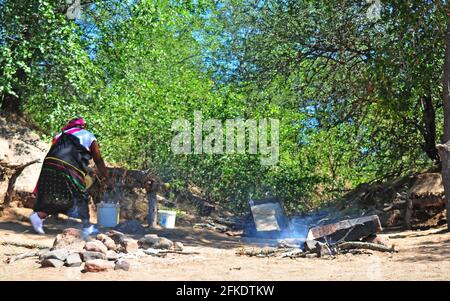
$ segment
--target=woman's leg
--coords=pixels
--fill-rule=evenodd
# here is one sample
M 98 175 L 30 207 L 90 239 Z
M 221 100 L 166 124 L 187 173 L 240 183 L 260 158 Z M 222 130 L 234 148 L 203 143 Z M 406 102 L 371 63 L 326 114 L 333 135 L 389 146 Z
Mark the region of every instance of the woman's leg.
M 83 229 L 83 233 L 87 235 L 91 235 L 99 233 L 98 232 L 98 230 L 90 223 L 89 202 L 89 197 L 87 193 L 84 193 L 86 194 L 82 194 L 79 198 L 74 199 L 74 207 L 76 208 L 73 208 L 76 213 L 78 218 L 82 220 Z
M 33 212 L 30 216 L 30 221 L 35 231 L 39 234 L 45 234 L 43 227 L 43 219 L 48 216 L 48 214 L 44 212 L 40 211 L 38 212 Z
M 37 214 L 41 219 L 45 219 L 48 215 L 48 214 L 42 211 L 38 211 Z

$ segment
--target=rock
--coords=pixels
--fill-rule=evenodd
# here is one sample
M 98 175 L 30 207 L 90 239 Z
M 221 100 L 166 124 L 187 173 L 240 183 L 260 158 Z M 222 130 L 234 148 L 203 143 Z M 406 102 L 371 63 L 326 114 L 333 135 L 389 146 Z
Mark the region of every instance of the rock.
M 102 239 L 102 243 L 106 246 L 108 250 L 113 250 L 114 252 L 117 248 L 117 246 L 113 239 L 112 239 L 108 237 L 106 237 L 103 241 Z
M 65 262 L 57 259 L 51 258 L 49 259 L 45 259 L 41 262 L 41 266 L 44 267 L 53 267 L 58 268 L 63 266 Z
M 67 228 L 62 231 L 63 236 L 64 235 L 67 236 L 71 236 L 82 239 L 81 238 L 83 237 L 82 231 L 78 229 L 74 228 Z
M 42 256 L 46 253 L 50 251 L 50 249 L 42 249 L 38 251 L 38 254 L 37 254 L 40 260 L 43 260 L 43 257 Z
M 392 246 L 391 245 L 388 238 L 383 237 L 375 235 L 371 235 L 371 236 L 365 238 L 363 241 L 370 243 L 372 243 L 382 245 L 388 247 Z
M 318 254 L 317 256 L 317 253 L 309 253 L 311 254 L 306 254 L 305 257 L 308 258 L 317 258 Z
M 97 240 L 102 241 L 107 237 L 109 236 L 103 233 L 101 233 L 97 235 L 96 238 Z
M 156 244 L 159 243 L 160 239 L 156 234 L 147 234 L 138 241 L 139 246 L 144 249 L 151 248 Z
M 10 147 L 8 141 L 1 137 L 0 138 L 0 161 L 9 162 L 12 157 L 11 150 L 10 152 Z
M 314 240 L 307 240 L 305 246 L 305 250 L 308 251 L 314 252 L 317 256 L 317 257 L 321 257 L 330 256 L 333 254 L 331 250 L 327 244 Z
M 24 169 L 15 182 L 14 189 L 17 194 L 26 193 L 31 193 L 35 187 L 42 167 L 42 161 L 49 149 L 49 145 L 40 139 L 39 135 L 35 133 L 29 128 L 19 124 L 20 123 L 7 120 L 4 116 L 0 116 L 0 161 L 4 161 L 11 164 L 16 164 L 20 165 L 31 161 L 37 159 L 41 160 L 41 163 L 33 164 Z M 8 182 L 2 180 L 4 175 L 0 172 L 1 176 L 0 185 L 0 200 L 3 200 L 6 192 Z
M 121 240 L 125 238 L 126 237 L 124 233 L 118 231 L 112 230 L 109 231 L 105 234 L 115 242 L 115 244 L 120 244 Z
M 159 242 L 153 246 L 154 248 L 159 249 L 172 249 L 173 245 L 174 245 L 172 241 L 166 238 L 162 237 L 161 237 Z
M 145 236 L 139 240 L 139 244 L 141 248 L 146 249 L 150 248 L 159 249 L 170 249 L 174 246 L 173 242 L 168 239 L 163 237 L 159 237 L 153 234 L 145 235 Z
M 181 251 L 179 252 L 183 251 L 184 247 L 184 245 L 180 242 L 175 242 L 173 246 L 175 251 Z
M 86 252 L 81 253 L 82 260 L 85 262 L 90 261 L 88 260 L 92 260 L 99 259 L 106 260 L 106 255 L 100 252 L 84 251 Z
M 43 261 L 47 259 L 56 259 L 61 261 L 65 261 L 68 255 L 69 254 L 67 250 L 63 249 L 58 249 L 54 250 L 45 252 L 40 255 L 40 260 Z
M 68 228 L 64 230 L 63 229 L 62 233 L 57 235 L 54 241 L 52 249 L 64 249 L 74 251 L 82 251 L 86 242 L 83 239 L 82 233 L 80 230 L 73 228 Z
M 116 252 L 112 250 L 108 250 L 106 253 L 106 259 L 109 260 L 115 261 L 116 260 L 120 257 L 119 256 Z
M 333 254 L 331 250 L 328 245 L 323 243 L 319 243 L 318 245 L 317 252 L 317 256 L 320 257 L 332 256 Z
M 69 267 L 77 267 L 81 266 L 82 262 L 81 258 L 79 254 L 80 253 L 72 253 L 67 256 L 67 257 L 65 265 Z
M 97 236 L 97 240 L 101 241 L 107 248 L 109 250 L 114 250 L 114 252 L 117 248 L 117 246 L 114 240 L 105 234 L 98 234 Z
M 93 240 L 86 243 L 84 248 L 88 251 L 99 252 L 106 254 L 106 253 L 108 249 L 101 241 L 97 240 Z
M 306 251 L 314 251 L 316 248 L 316 246 L 319 242 L 315 240 L 311 239 L 307 239 L 309 240 L 306 240 L 304 247 Z
M 148 234 L 143 237 L 144 238 L 149 242 L 153 242 L 154 243 L 159 242 L 160 237 L 159 239 L 158 235 L 154 234 Z
M 132 253 L 137 252 L 139 248 L 138 241 L 134 239 L 129 238 L 125 238 L 120 241 L 121 249 L 124 253 Z
M 84 270 L 88 272 L 96 272 L 107 271 L 108 269 L 112 269 L 115 267 L 114 263 L 111 262 L 106 260 L 98 259 L 93 259 L 95 260 L 90 260 L 85 263 L 85 265 Z
M 128 234 L 133 234 L 144 235 L 145 233 L 145 229 L 138 220 L 131 220 L 118 224 L 114 229 L 117 231 Z
M 128 261 L 124 260 L 119 260 L 115 263 L 114 270 L 121 270 L 128 271 L 130 267 L 130 265 Z
M 164 237 L 160 237 L 159 242 L 154 245 L 153 248 L 158 249 L 163 249 L 167 250 L 172 249 L 173 245 L 173 242 L 170 240 Z

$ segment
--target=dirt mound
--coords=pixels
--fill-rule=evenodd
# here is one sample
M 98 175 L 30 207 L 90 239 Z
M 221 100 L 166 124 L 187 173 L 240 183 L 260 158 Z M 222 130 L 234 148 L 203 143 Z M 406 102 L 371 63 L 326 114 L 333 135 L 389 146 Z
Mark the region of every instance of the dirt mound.
M 442 181 L 442 177 L 440 173 L 426 173 L 417 175 L 416 179 L 413 186 L 411 187 L 410 194 L 411 197 L 420 198 L 431 196 L 439 197 L 444 195 L 444 189 Z
M 20 122 L 11 117 L 7 118 L 0 116 L 0 160 L 5 163 L 15 165 L 21 165 L 37 159 L 42 161 L 50 147 L 49 143 L 42 141 L 38 134 Z M 33 191 L 40 173 L 42 162 L 35 164 L 26 167 L 16 181 L 15 188 L 17 192 L 31 193 Z M 0 179 L 0 200 L 3 200 L 7 189 L 7 181 Z
M 408 203 L 418 203 L 418 199 L 422 204 L 436 203 L 436 199 L 442 199 L 444 194 L 441 175 L 438 173 L 422 173 L 414 175 L 398 178 L 393 180 L 369 184 L 365 183 L 360 185 L 344 196 L 335 206 L 341 211 L 351 211 L 357 213 L 364 212 L 364 214 L 377 214 L 380 218 L 383 227 L 400 226 L 405 226 L 408 209 Z M 438 226 L 445 222 L 445 215 L 442 207 L 430 206 L 426 208 L 414 205 L 414 212 L 409 212 L 411 221 L 406 222 L 414 227 L 424 228 Z

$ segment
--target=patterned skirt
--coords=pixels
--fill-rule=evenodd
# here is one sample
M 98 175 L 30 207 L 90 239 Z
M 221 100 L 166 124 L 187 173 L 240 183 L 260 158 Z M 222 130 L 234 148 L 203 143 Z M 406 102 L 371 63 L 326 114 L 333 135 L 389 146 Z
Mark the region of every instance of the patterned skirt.
M 51 157 L 47 157 L 44 161 L 37 185 L 36 199 L 34 211 L 40 211 L 51 214 L 63 213 L 75 218 L 79 218 L 84 220 L 89 219 L 88 196 L 84 179 L 84 173 L 76 167 L 60 159 Z

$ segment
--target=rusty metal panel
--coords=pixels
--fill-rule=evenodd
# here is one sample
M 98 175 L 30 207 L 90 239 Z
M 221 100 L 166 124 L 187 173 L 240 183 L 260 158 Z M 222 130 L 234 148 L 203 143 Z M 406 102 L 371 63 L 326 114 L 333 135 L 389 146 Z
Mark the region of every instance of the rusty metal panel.
M 348 220 L 344 220 L 334 223 L 321 226 L 317 226 L 310 229 L 307 236 L 307 240 L 316 240 L 322 238 L 331 238 L 333 241 L 346 236 L 344 235 L 351 230 L 355 233 L 350 237 L 353 239 L 357 238 L 358 234 L 362 237 L 375 233 L 380 232 L 382 229 L 380 221 L 377 215 L 372 215 Z

